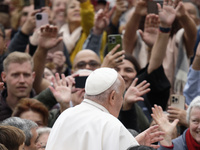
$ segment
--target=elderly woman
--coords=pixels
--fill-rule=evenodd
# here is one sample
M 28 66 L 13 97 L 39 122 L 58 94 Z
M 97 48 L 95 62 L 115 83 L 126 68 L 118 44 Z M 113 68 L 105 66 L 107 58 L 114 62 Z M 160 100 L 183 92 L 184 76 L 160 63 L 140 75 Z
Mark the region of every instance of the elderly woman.
M 189 106 L 189 108 L 187 110 L 187 121 L 189 125 L 189 129 L 185 130 L 183 134 L 177 138 L 172 140 L 171 136 L 173 132 L 173 131 L 176 126 L 178 122 L 178 119 L 175 120 L 171 123 L 164 117 L 162 109 L 160 106 L 156 106 L 156 104 L 154 108 L 152 108 L 153 113 L 152 116 L 153 118 L 159 126 L 161 130 L 165 132 L 164 138 L 165 139 L 160 142 L 160 146 L 159 150 L 167 150 L 171 149 L 180 150 L 195 150 L 200 149 L 200 104 L 200 96 L 197 96 L 191 103 Z

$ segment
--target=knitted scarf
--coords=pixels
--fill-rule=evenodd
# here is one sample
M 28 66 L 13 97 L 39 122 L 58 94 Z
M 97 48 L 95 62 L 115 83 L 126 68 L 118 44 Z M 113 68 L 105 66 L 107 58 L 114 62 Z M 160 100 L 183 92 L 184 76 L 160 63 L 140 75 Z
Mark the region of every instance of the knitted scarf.
M 186 143 L 189 150 L 200 150 L 200 144 L 197 143 L 192 136 L 190 132 L 190 130 L 189 128 L 186 132 Z
M 68 24 L 65 24 L 61 27 L 60 32 L 61 34 L 63 31 L 63 39 L 65 46 L 66 46 L 69 53 L 70 54 L 74 48 L 81 35 L 82 29 L 82 27 L 81 26 L 77 28 L 73 31 L 74 32 L 70 34 L 69 28 Z

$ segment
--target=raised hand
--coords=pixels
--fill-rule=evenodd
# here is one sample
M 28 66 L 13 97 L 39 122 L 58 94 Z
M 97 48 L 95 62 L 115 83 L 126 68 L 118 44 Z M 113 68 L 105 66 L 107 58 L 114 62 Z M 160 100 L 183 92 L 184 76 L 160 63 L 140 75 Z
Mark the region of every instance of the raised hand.
M 141 16 L 143 16 L 147 15 L 147 1 L 149 0 L 138 0 L 136 5 L 135 12 L 137 14 Z
M 176 16 L 176 12 L 178 8 L 178 6 L 175 10 L 174 6 L 173 8 L 174 4 L 172 0 L 164 0 L 163 4 L 163 8 L 160 7 L 162 6 L 158 3 L 157 3 L 159 14 L 160 22 L 162 27 L 171 27 L 172 24 Z
M 128 2 L 123 0 L 116 0 L 115 8 L 116 7 L 114 14 L 119 15 L 120 15 L 128 9 Z
M 94 34 L 97 34 L 98 35 L 102 34 L 105 29 L 109 24 L 110 23 L 110 19 L 115 9 L 115 7 L 110 10 L 109 9 L 109 3 L 107 3 L 105 8 L 104 9 L 104 10 L 101 9 L 96 13 L 95 18 L 94 26 L 93 30 Z
M 126 110 L 127 110 L 131 109 L 132 105 L 136 102 L 139 101 L 143 101 L 144 99 L 144 98 L 140 96 L 142 96 L 150 91 L 150 88 L 147 88 L 151 85 L 148 83 L 146 82 L 148 81 L 144 81 L 139 84 L 136 87 L 136 84 L 138 80 L 138 78 L 135 78 L 131 85 L 126 92 L 124 97 L 123 108 L 121 109 Z
M 172 144 L 172 140 L 171 142 L 173 134 L 173 133 L 175 130 L 176 126 L 178 122 L 178 119 L 175 119 L 171 124 L 165 114 L 163 112 L 162 108 L 160 106 L 154 105 L 154 109 L 153 107 L 152 110 L 153 114 L 151 114 L 152 118 L 153 118 L 157 125 L 159 125 L 159 129 L 165 133 L 164 138 L 164 140 L 160 142 L 162 146 L 163 145 L 166 146 L 171 146 Z
M 184 5 L 182 4 L 184 3 L 180 1 L 182 0 L 177 0 L 179 1 L 175 1 L 177 6 L 176 5 L 177 10 L 176 13 L 176 17 L 179 18 L 183 17 L 187 14 L 187 10 L 186 12 Z
M 139 30 L 141 36 L 143 40 L 150 48 L 154 46 L 153 45 L 155 42 L 157 38 L 158 32 L 159 22 L 160 24 L 158 15 L 154 14 L 148 14 L 145 19 L 144 29 L 144 33 L 142 30 Z
M 160 147 L 158 146 L 160 145 L 155 145 L 151 143 L 153 143 L 158 142 L 164 139 L 160 136 L 163 136 L 164 134 L 163 132 L 158 130 L 158 125 L 154 125 L 156 126 L 152 126 L 144 131 L 138 135 L 137 134 L 136 139 L 140 145 L 143 145 L 155 148 L 155 149 Z
M 119 44 L 115 46 L 105 57 L 102 63 L 101 67 L 107 67 L 114 68 L 122 64 L 122 62 L 124 58 L 125 51 L 124 50 L 117 52 L 116 53 L 117 49 L 121 46 Z
M 38 43 L 39 47 L 45 50 L 48 50 L 52 48 L 58 44 L 62 41 L 62 37 L 58 37 L 58 28 L 55 26 L 49 25 L 45 25 L 41 27 L 40 30 L 41 34 L 40 32 L 39 42 Z
M 71 93 L 73 81 L 69 78 L 65 78 L 64 74 L 61 75 L 62 79 L 60 79 L 59 75 L 57 72 L 55 76 L 56 80 L 53 77 L 52 82 L 54 86 L 55 87 L 49 86 L 49 87 L 55 98 L 60 105 L 61 107 L 61 112 L 68 108 L 69 106 L 69 105 L 71 98 Z

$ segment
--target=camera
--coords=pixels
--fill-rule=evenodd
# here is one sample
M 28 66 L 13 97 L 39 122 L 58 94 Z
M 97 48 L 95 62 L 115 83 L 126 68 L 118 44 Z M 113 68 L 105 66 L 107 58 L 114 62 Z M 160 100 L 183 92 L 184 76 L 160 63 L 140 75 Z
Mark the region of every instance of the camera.
M 42 20 L 42 15 L 40 14 L 36 14 L 36 19 L 38 20 Z
M 75 87 L 78 88 L 85 88 L 85 83 L 88 76 L 78 76 L 76 77 L 75 78 Z
M 178 98 L 173 96 L 172 99 L 172 103 L 178 103 Z
M 112 35 L 108 35 L 108 52 L 109 52 L 118 44 L 120 44 L 120 48 L 117 48 L 119 49 L 115 52 L 117 52 L 122 50 L 122 35 L 118 34 L 110 34 Z
M 185 107 L 185 97 L 183 95 L 177 94 L 172 94 L 170 97 L 170 105 L 177 108 L 182 109 L 186 108 Z
M 116 43 L 116 41 L 115 37 L 111 36 L 110 36 L 108 40 L 109 40 L 109 43 L 114 44 Z

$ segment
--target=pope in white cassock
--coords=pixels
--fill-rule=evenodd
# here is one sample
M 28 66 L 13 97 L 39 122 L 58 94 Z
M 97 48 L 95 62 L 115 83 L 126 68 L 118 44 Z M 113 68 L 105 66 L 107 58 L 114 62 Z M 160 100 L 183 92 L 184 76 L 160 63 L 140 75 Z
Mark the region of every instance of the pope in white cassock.
M 121 109 L 123 100 L 123 95 L 125 90 L 125 86 L 124 82 L 122 78 L 114 69 L 106 68 L 101 68 L 92 72 L 88 77 L 86 81 L 85 90 L 85 96 L 83 101 L 81 104 L 69 109 L 65 110 L 59 117 L 55 123 L 51 131 L 50 135 L 48 139 L 46 150 L 125 150 L 133 146 L 141 144 L 157 148 L 157 145 L 152 145 L 150 144 L 162 139 L 159 137 L 162 133 L 157 130 L 157 126 L 150 128 L 139 134 L 135 139 L 117 118 Z

